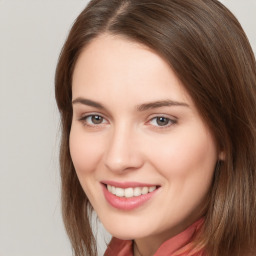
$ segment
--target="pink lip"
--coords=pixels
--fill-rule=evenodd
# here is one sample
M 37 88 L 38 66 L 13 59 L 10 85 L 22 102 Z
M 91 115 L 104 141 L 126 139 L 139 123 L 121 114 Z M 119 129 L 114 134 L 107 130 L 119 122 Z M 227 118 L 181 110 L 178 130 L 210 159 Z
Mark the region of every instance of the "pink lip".
M 109 192 L 104 184 L 102 184 L 103 192 L 107 202 L 113 207 L 118 209 L 128 211 L 128 210 L 132 210 L 141 206 L 144 204 L 153 197 L 158 190 L 159 189 L 154 190 L 154 191 L 147 194 L 135 197 L 128 198 L 122 197 L 118 197 Z M 136 187 L 134 186 L 129 186 L 132 187 Z M 121 186 L 116 186 L 119 187 Z

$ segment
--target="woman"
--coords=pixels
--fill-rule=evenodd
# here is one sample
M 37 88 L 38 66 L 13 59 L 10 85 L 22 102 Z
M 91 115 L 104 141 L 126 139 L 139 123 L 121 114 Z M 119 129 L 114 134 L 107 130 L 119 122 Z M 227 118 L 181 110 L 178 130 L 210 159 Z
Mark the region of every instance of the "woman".
M 256 199 L 256 183 L 255 176 L 256 154 L 256 68 L 254 56 L 247 39 L 238 21 L 222 4 L 215 0 L 156 0 L 93 0 L 79 16 L 73 26 L 61 53 L 56 72 L 56 98 L 62 121 L 62 139 L 60 157 L 62 185 L 62 201 L 64 222 L 76 256 L 98 255 L 90 223 L 91 211 L 95 210 L 102 223 L 113 236 L 105 255 L 183 255 L 236 256 L 255 255 Z

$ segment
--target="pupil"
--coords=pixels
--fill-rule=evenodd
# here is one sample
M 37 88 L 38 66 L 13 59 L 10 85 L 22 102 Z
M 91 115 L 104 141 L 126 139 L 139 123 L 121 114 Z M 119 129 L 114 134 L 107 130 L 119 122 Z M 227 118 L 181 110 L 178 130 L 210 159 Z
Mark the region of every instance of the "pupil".
M 168 124 L 168 119 L 164 117 L 161 117 L 157 118 L 157 123 L 159 126 L 163 126 Z
M 102 123 L 102 117 L 95 115 L 97 116 L 92 116 L 92 121 L 94 124 L 98 124 Z

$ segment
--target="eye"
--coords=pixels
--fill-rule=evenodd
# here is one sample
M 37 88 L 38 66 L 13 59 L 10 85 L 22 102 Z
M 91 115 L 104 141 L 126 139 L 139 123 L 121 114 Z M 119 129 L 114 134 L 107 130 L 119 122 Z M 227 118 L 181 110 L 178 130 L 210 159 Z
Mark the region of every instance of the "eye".
M 164 127 L 169 126 L 176 123 L 176 121 L 166 117 L 160 116 L 156 117 L 155 117 L 150 120 L 150 124 L 154 125 L 152 126 Z
M 99 115 L 88 115 L 83 117 L 79 120 L 83 121 L 84 124 L 90 126 L 96 126 L 98 125 L 107 123 L 106 119 Z

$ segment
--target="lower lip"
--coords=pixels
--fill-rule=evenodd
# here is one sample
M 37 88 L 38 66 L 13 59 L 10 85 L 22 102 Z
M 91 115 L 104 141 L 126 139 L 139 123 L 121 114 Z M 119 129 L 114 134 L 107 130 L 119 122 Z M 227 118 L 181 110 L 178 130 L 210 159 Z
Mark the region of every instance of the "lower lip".
M 140 196 L 128 198 L 122 197 L 118 197 L 109 192 L 105 185 L 103 184 L 102 186 L 104 195 L 108 203 L 115 208 L 128 211 L 128 210 L 132 210 L 139 207 L 143 205 L 149 200 L 153 197 L 158 189 L 157 189 L 152 192 Z

